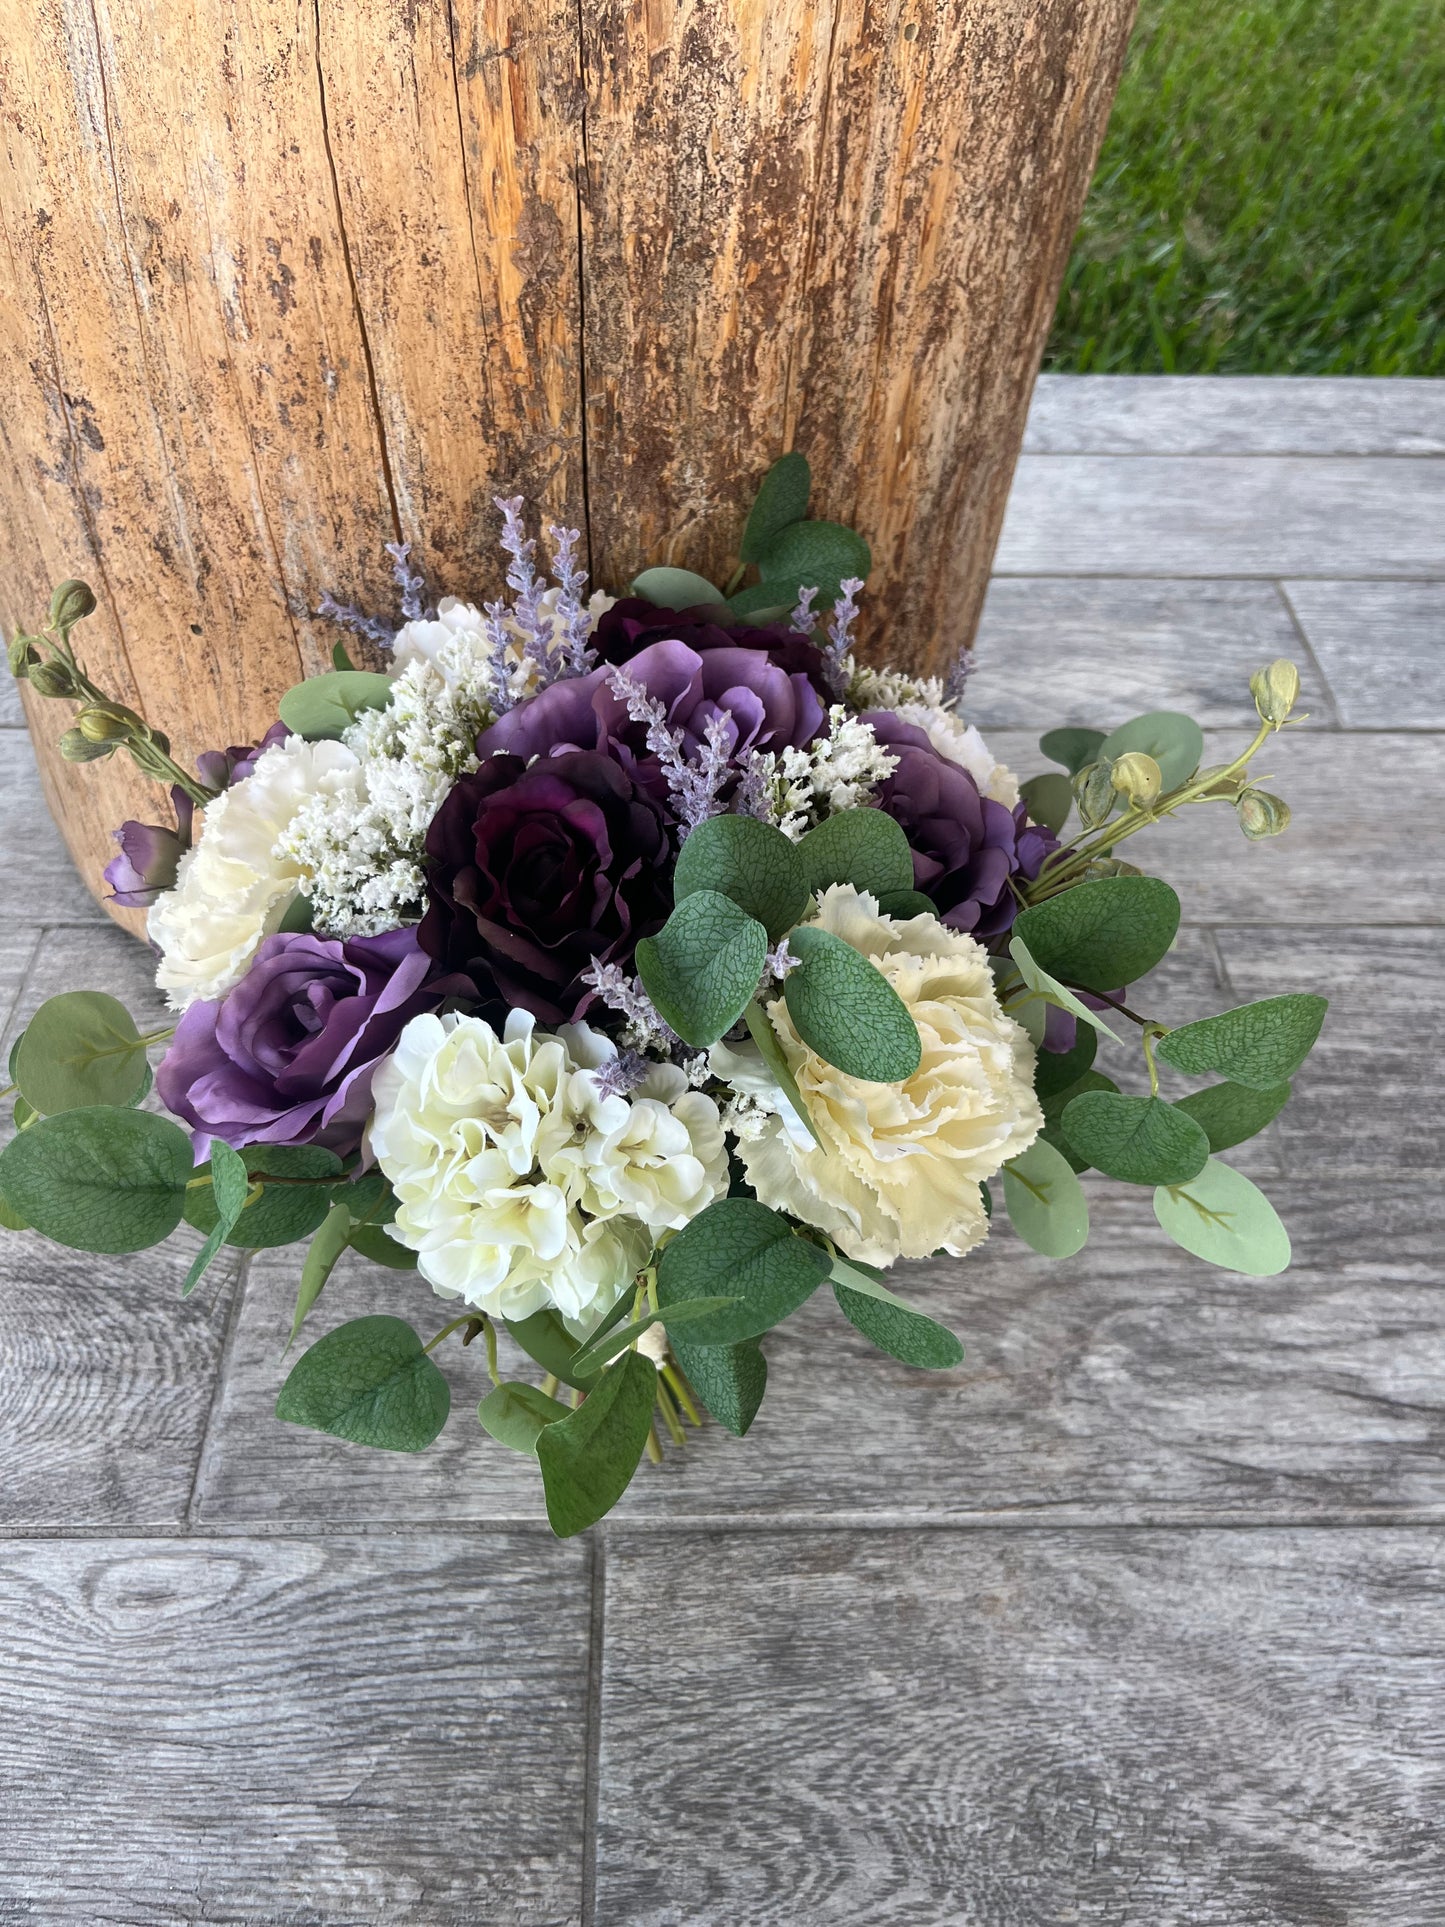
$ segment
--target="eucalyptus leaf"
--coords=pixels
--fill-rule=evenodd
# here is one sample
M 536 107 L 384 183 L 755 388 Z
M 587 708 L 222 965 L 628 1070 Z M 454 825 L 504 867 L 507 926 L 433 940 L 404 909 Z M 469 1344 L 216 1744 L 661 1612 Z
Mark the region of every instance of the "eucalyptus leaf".
M 574 1353 L 571 1363 L 574 1372 L 597 1370 L 635 1342 L 641 1335 L 662 1321 L 662 1314 L 649 1312 L 628 1324 L 612 1329 Z M 672 1305 L 666 1314 L 669 1340 L 673 1327 L 683 1327 L 710 1317 L 716 1313 L 735 1310 L 740 1301 L 732 1297 L 719 1296 L 685 1300 Z
M 1038 965 L 1021 936 L 1016 934 L 1010 940 L 1009 953 L 1027 987 L 1046 1002 L 1067 1011 L 1084 1024 L 1118 1043 L 1122 1041 L 1101 1015 L 1082 1002 L 1074 993 Z
M 188 1296 L 198 1283 L 236 1223 L 244 1207 L 250 1189 L 244 1160 L 229 1144 L 217 1139 L 213 1144 L 210 1163 L 213 1194 L 218 1215 L 217 1220 L 189 1269 L 182 1288 L 182 1296 Z
M 1073 790 L 1068 776 L 1052 772 L 1046 772 L 1028 779 L 1020 785 L 1020 796 L 1026 807 L 1029 818 L 1056 834 L 1061 831 L 1073 807 Z
M 279 717 L 289 730 L 309 741 L 338 740 L 365 710 L 385 708 L 394 689 L 391 679 L 382 673 L 353 670 L 334 670 L 296 684 L 280 698 Z
M 509 1449 L 536 1457 L 538 1438 L 545 1427 L 569 1416 L 570 1408 L 529 1383 L 508 1381 L 496 1386 L 478 1405 L 478 1419 L 488 1434 Z
M 1105 731 L 1080 728 L 1060 728 L 1047 733 L 1039 739 L 1039 750 L 1048 758 L 1063 765 L 1071 777 L 1098 759 L 1100 750 L 1105 738 Z
M 83 1108 L 131 1105 L 142 1090 L 148 1071 L 145 1049 L 133 1020 L 117 999 L 98 991 L 75 991 L 60 994 L 43 1002 L 30 1020 L 13 1055 L 12 1078 L 31 1107 L 41 1115 L 55 1115 Z
M 335 1266 L 347 1248 L 352 1232 L 352 1221 L 349 1209 L 343 1202 L 333 1205 L 309 1244 L 303 1264 L 294 1316 L 287 1347 L 294 1343 L 309 1312 L 319 1297 Z
M 1039 1254 L 1056 1259 L 1072 1256 L 1084 1245 L 1088 1236 L 1089 1220 L 1086 1198 L 1077 1176 L 1061 1153 L 1040 1138 L 1028 1150 L 1003 1167 L 1004 1196 L 1010 1220 L 1021 1239 Z
M 851 1324 L 885 1352 L 904 1363 L 922 1368 L 946 1369 L 961 1363 L 965 1350 L 956 1336 L 941 1324 L 906 1303 L 866 1273 L 835 1257 L 832 1272 L 833 1291 L 840 1309 Z
M 1035 1090 L 1041 1101 L 1072 1086 L 1093 1064 L 1097 1050 L 1097 1034 L 1091 1027 L 1077 1029 L 1075 1044 L 1066 1052 L 1040 1051 L 1036 1059 L 1035 1076 Z
M 1074 1097 L 1062 1112 L 1061 1125 L 1071 1145 L 1099 1171 L 1125 1182 L 1155 1186 L 1185 1183 L 1203 1169 L 1209 1155 L 1209 1141 L 1204 1128 L 1184 1111 L 1159 1098 L 1093 1091 Z
M 279 933 L 310 934 L 314 928 L 314 907 L 310 898 L 298 892 L 287 907 L 278 926 Z
M 818 1246 L 799 1236 L 785 1218 L 757 1202 L 743 1197 L 715 1200 L 663 1248 L 657 1275 L 659 1305 L 665 1324 L 673 1307 L 700 1298 L 728 1297 L 739 1302 L 694 1321 L 686 1327 L 688 1345 L 734 1345 L 761 1335 L 795 1311 L 813 1292 L 829 1270 L 829 1258 Z
M 847 1075 L 874 1082 L 902 1082 L 918 1071 L 922 1048 L 915 1022 L 881 971 L 866 957 L 832 933 L 807 924 L 790 933 L 789 947 L 798 964 L 783 981 L 785 1004 L 802 1041 L 828 1063 Z
M 713 890 L 699 889 L 679 903 L 660 932 L 637 943 L 635 957 L 642 984 L 663 1020 L 688 1044 L 705 1048 L 718 1040 L 740 1016 L 757 989 L 768 948 L 766 927 L 727 897 Z
M 600 1520 L 621 1499 L 642 1455 L 652 1422 L 657 1376 L 653 1363 L 637 1352 L 629 1352 L 602 1374 L 578 1410 L 542 1428 L 537 1440 L 549 1521 L 558 1537 L 572 1536 Z
M 441 1431 L 450 1410 L 450 1391 L 446 1380 L 426 1352 L 415 1330 L 403 1320 L 389 1315 L 373 1315 L 346 1322 L 312 1345 L 295 1363 L 278 1396 L 276 1414 L 281 1420 L 315 1429 L 349 1441 L 388 1450 L 418 1452 L 430 1444 Z
M 675 1341 L 669 1333 L 669 1346 L 674 1362 L 711 1416 L 734 1436 L 744 1436 L 756 1416 L 766 1390 L 767 1364 L 756 1339 L 732 1346 L 704 1346 Z
M 381 1225 L 368 1223 L 352 1226 L 349 1241 L 350 1247 L 371 1261 L 393 1270 L 408 1271 L 417 1269 L 418 1253 L 400 1243 Z
M 835 585 L 848 578 L 866 579 L 872 566 L 869 545 L 860 535 L 845 526 L 825 520 L 799 520 L 779 529 L 756 559 L 764 585 L 784 580 Z
M 788 618 L 796 606 L 802 585 L 801 577 L 787 582 L 774 580 L 753 585 L 729 597 L 727 606 L 734 616 L 747 619 L 752 624 L 763 624 Z M 836 583 L 831 588 L 831 599 L 836 597 Z
M 1079 1155 L 1063 1131 L 1061 1122 L 1063 1111 L 1076 1096 L 1092 1091 L 1117 1093 L 1118 1087 L 1111 1079 L 1091 1067 L 1080 1074 L 1073 1084 L 1041 1099 L 1045 1127 L 1040 1136 L 1064 1156 L 1076 1173 L 1082 1173 L 1090 1168 L 1090 1160 Z
M 1258 1001 L 1178 1028 L 1161 1039 L 1156 1047 L 1158 1056 L 1178 1069 L 1193 1074 L 1215 1072 L 1257 1091 L 1270 1090 L 1289 1080 L 1305 1060 L 1318 1037 L 1328 1006 L 1325 998 L 1311 994 L 1291 994 Z
M 552 1376 L 574 1388 L 586 1391 L 596 1380 L 596 1370 L 576 1372 L 571 1364 L 578 1345 L 554 1311 L 546 1309 L 519 1320 L 504 1320 L 505 1328 L 523 1351 Z
M 677 611 L 726 602 L 723 593 L 710 581 L 690 571 L 668 567 L 655 567 L 642 572 L 630 583 L 631 592 L 659 607 Z
M 766 473 L 747 519 L 738 552 L 742 562 L 759 562 L 782 530 L 806 515 L 811 486 L 811 475 L 806 458 L 799 451 L 791 451 L 778 459 Z
M 189 1139 L 176 1124 L 147 1112 L 110 1107 L 69 1111 L 36 1121 L 13 1138 L 0 1157 L 0 1191 L 28 1225 L 59 1244 L 93 1253 L 118 1254 L 148 1248 L 165 1240 L 180 1222 L 194 1163 Z
M 884 892 L 878 899 L 880 912 L 884 915 L 901 920 L 907 920 L 920 915 L 938 916 L 937 906 L 931 898 L 916 889 Z
M 822 1141 L 766 1011 L 755 1001 L 750 1003 L 744 1013 L 746 1025 L 779 1089 L 816 1143 L 821 1145 Z
M 333 1202 L 331 1182 L 341 1174 L 341 1159 L 321 1146 L 277 1146 L 255 1144 L 244 1147 L 242 1154 L 252 1184 L 266 1174 L 289 1181 L 283 1184 L 264 1184 L 261 1195 L 246 1207 L 224 1242 L 240 1249 L 277 1248 L 308 1238 L 324 1220 Z M 218 1219 L 211 1185 L 188 1190 L 185 1205 L 185 1220 L 203 1233 L 210 1233 Z M 203 1165 L 196 1175 L 203 1175 L 209 1168 Z
M 1287 1268 L 1291 1255 L 1289 1235 L 1265 1195 L 1239 1172 L 1212 1157 L 1199 1175 L 1181 1186 L 1160 1188 L 1153 1199 L 1156 1218 L 1167 1235 L 1179 1246 L 1205 1261 L 1255 1277 L 1275 1276 Z
M 1058 980 L 1098 993 L 1116 991 L 1146 975 L 1165 957 L 1177 933 L 1181 908 L 1175 891 L 1160 879 L 1142 876 L 1105 878 L 1083 883 L 1022 912 L 1013 927 L 1039 966 Z
M 1259 1091 L 1234 1082 L 1223 1082 L 1205 1088 L 1179 1100 L 1177 1107 L 1191 1116 L 1205 1129 L 1212 1153 L 1221 1152 L 1249 1139 L 1266 1127 L 1286 1104 L 1292 1092 L 1288 1082 Z
M 808 889 L 819 896 L 831 884 L 848 883 L 878 900 L 914 889 L 913 855 L 902 827 L 883 811 L 867 806 L 839 812 L 806 833 L 795 847 L 803 865 Z
M 1167 792 L 1183 784 L 1199 767 L 1204 751 L 1204 736 L 1198 724 L 1181 712 L 1161 711 L 1134 718 L 1106 736 L 1097 753 L 1100 760 L 1116 760 L 1127 753 L 1140 752 L 1153 758 L 1159 766 L 1163 790 Z
M 774 944 L 806 913 L 810 894 L 808 875 L 797 846 L 773 826 L 750 816 L 723 814 L 705 820 L 688 834 L 682 845 L 674 875 L 674 898 L 678 904 L 702 889 L 724 895 L 763 925 Z

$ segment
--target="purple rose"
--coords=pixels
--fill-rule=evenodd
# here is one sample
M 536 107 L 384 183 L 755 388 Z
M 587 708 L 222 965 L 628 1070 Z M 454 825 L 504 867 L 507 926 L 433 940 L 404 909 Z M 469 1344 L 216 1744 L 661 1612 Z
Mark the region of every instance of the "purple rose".
M 629 966 L 637 940 L 659 929 L 671 911 L 672 854 L 664 810 L 616 761 L 589 748 L 552 755 L 528 767 L 518 755 L 497 753 L 456 784 L 436 814 L 426 837 L 428 906 L 419 931 L 421 945 L 441 967 L 465 970 L 485 993 L 493 984 L 507 1004 L 528 1009 L 545 1022 L 577 1020 L 594 1004 L 595 992 L 581 980 L 593 958 Z
M 666 610 L 637 597 L 621 599 L 603 614 L 588 641 L 600 662 L 613 665 L 628 664 L 658 641 L 679 640 L 703 656 L 715 649 L 743 649 L 763 654 L 787 675 L 806 675 L 824 706 L 831 700 L 822 650 L 808 637 L 783 624 L 756 626 L 718 621 L 716 604 L 680 611 Z
M 411 928 L 339 941 L 305 933 L 280 933 L 264 939 L 246 976 L 223 1000 L 195 1002 L 184 1013 L 157 1075 L 158 1092 L 169 1110 L 192 1126 L 198 1145 L 214 1136 L 232 1144 L 320 1144 L 343 1155 L 357 1148 L 370 1109 L 372 1075 L 412 1017 L 433 1010 L 448 997 L 474 997 L 474 985 L 461 974 L 438 975 Z
M 898 766 L 879 789 L 877 805 L 901 824 L 913 851 L 915 887 L 933 898 L 945 923 L 988 944 L 1008 932 L 1018 906 L 1009 885 L 1012 876 L 1032 880 L 1058 842 L 1051 832 L 1029 821 L 1023 803 L 1012 808 L 981 795 L 973 775 L 935 750 L 926 733 L 888 711 L 873 711 L 864 716 L 880 741 L 899 757 Z

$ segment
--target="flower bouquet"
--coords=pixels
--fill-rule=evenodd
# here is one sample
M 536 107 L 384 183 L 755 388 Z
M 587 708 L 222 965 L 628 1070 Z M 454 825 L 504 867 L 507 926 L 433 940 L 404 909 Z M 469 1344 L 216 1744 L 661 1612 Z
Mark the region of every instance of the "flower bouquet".
M 1020 784 L 964 718 L 962 674 L 945 683 L 863 663 L 851 643 L 868 546 L 846 527 L 807 517 L 808 464 L 792 453 L 765 476 L 725 590 L 678 568 L 646 569 L 621 599 L 586 591 L 574 531 L 552 528 L 551 582 L 540 577 L 518 500 L 500 502 L 511 601 L 430 604 L 404 547 L 394 547 L 402 621 L 390 624 L 325 598 L 320 612 L 367 639 L 370 669 L 337 644 L 333 668 L 290 689 L 264 739 L 178 764 L 165 735 L 89 680 L 73 639 L 94 598 L 81 582 L 62 584 L 41 632 L 14 637 L 10 666 L 37 693 L 77 705 L 60 747 L 76 763 L 123 753 L 170 791 L 173 825 L 123 824 L 106 875 L 116 904 L 144 907 L 174 1028 L 144 1034 L 108 994 L 70 991 L 40 1006 L 9 1056 L 16 1130 L 0 1158 L 2 1222 L 96 1254 L 150 1248 L 187 1223 L 202 1239 L 184 1288 L 193 1289 L 220 1248 L 301 1245 L 294 1343 L 346 1251 L 396 1271 L 398 1300 L 450 1299 L 457 1313 L 424 1338 L 399 1314 L 341 1321 L 297 1357 L 279 1392 L 278 1417 L 366 1445 L 417 1452 L 449 1418 L 444 1341 L 484 1342 L 493 1384 L 477 1415 L 494 1441 L 537 1459 L 553 1529 L 570 1535 L 609 1511 L 642 1461 L 708 1414 L 743 1435 L 765 1396 L 765 1335 L 826 1284 L 843 1319 L 896 1360 L 940 1369 L 961 1361 L 960 1340 L 886 1282 L 896 1260 L 966 1254 L 988 1235 L 996 1181 L 1015 1232 L 1039 1253 L 1067 1259 L 1089 1231 L 1082 1170 L 1150 1188 L 1162 1230 L 1201 1259 L 1262 1276 L 1288 1264 L 1288 1235 L 1260 1191 L 1215 1155 L 1268 1125 L 1321 1027 L 1323 998 L 1283 995 L 1171 1029 L 1139 986 L 1175 941 L 1179 898 L 1117 854 L 1133 834 L 1196 804 L 1232 810 L 1247 839 L 1281 832 L 1288 809 L 1249 779 L 1250 759 L 1291 717 L 1299 676 L 1282 660 L 1254 675 L 1254 739 L 1228 764 L 1202 769 L 1202 732 L 1175 712 L 1042 737 L 1054 770 Z M 1148 1090 L 1126 1094 L 1094 1061 L 1139 1047 Z M 1172 1073 L 1214 1080 L 1177 1098 L 1161 1088 Z

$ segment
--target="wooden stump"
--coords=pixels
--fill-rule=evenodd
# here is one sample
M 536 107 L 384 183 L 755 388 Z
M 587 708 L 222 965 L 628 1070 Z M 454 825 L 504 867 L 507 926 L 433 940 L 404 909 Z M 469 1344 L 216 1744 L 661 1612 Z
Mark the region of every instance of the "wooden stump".
M 404 538 L 437 588 L 474 597 L 497 587 L 494 494 L 524 492 L 542 515 L 585 527 L 595 579 L 614 587 L 649 562 L 725 571 L 745 498 L 768 462 L 795 445 L 813 462 L 816 511 L 855 524 L 873 543 L 872 632 L 894 659 L 938 666 L 971 637 L 1059 280 L 1116 83 L 1135 0 L 588 0 L 148 0 L 36 0 L 12 12 L 0 59 L 4 455 L 0 467 L 0 612 L 9 627 L 38 619 L 53 579 L 85 576 L 102 606 L 80 633 L 95 678 L 172 733 L 179 755 L 256 736 L 296 677 L 324 665 L 333 633 L 311 618 L 323 589 L 389 613 L 396 603 L 381 543 Z M 157 816 L 156 795 L 118 763 L 70 771 L 52 749 L 63 715 L 28 695 L 49 801 L 87 878 L 98 885 L 110 829 L 126 815 Z

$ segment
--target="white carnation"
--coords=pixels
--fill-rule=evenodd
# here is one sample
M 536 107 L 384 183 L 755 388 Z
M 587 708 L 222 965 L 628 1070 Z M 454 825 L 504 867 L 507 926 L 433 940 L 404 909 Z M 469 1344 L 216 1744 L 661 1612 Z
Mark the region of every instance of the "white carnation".
M 714 1067 L 770 1112 L 761 1133 L 740 1135 L 737 1152 L 759 1201 L 827 1232 L 847 1256 L 878 1266 L 943 1250 L 961 1255 L 988 1235 L 980 1185 L 1032 1143 L 1043 1123 L 1033 1086 L 1034 1050 L 1023 1030 L 1000 1009 L 986 952 L 972 937 L 951 930 L 929 914 L 902 921 L 880 916 L 874 899 L 843 884 L 824 891 L 816 922 L 866 955 L 887 978 L 918 1025 L 923 1059 L 913 1076 L 897 1085 L 845 1076 L 802 1043 L 781 997 L 768 1005 L 768 1015 L 822 1144 L 801 1130 L 779 1092 L 769 1098 L 750 1062 L 724 1047 L 714 1048 Z
M 937 753 L 964 768 L 974 779 L 981 794 L 1012 808 L 1018 804 L 1020 792 L 1017 776 L 996 759 L 976 727 L 964 724 L 954 712 L 940 705 L 921 702 L 903 702 L 893 707 L 901 720 L 923 730 Z
M 369 1145 L 396 1192 L 399 1209 L 390 1233 L 418 1254 L 418 1268 L 436 1290 L 504 1318 L 521 1318 L 551 1306 L 580 1330 L 611 1307 L 647 1262 L 659 1231 L 682 1226 L 727 1189 L 727 1156 L 717 1107 L 682 1078 L 659 1075 L 632 1097 L 604 1095 L 595 1071 L 617 1054 L 611 1042 L 584 1025 L 563 1026 L 560 1035 L 538 1031 L 530 1013 L 513 1010 L 501 1036 L 481 1018 L 454 1015 L 417 1017 L 407 1026 L 392 1057 L 376 1073 Z
M 299 811 L 317 799 L 355 798 L 359 766 L 355 753 L 341 742 L 309 743 L 294 735 L 264 751 L 251 775 L 211 801 L 197 817 L 195 846 L 182 857 L 175 888 L 158 898 L 148 914 L 147 932 L 162 954 L 156 978 L 172 1009 L 184 1010 L 192 1001 L 222 997 L 244 976 L 261 941 L 279 927 L 285 912 L 307 878 L 306 865 L 279 847 Z

